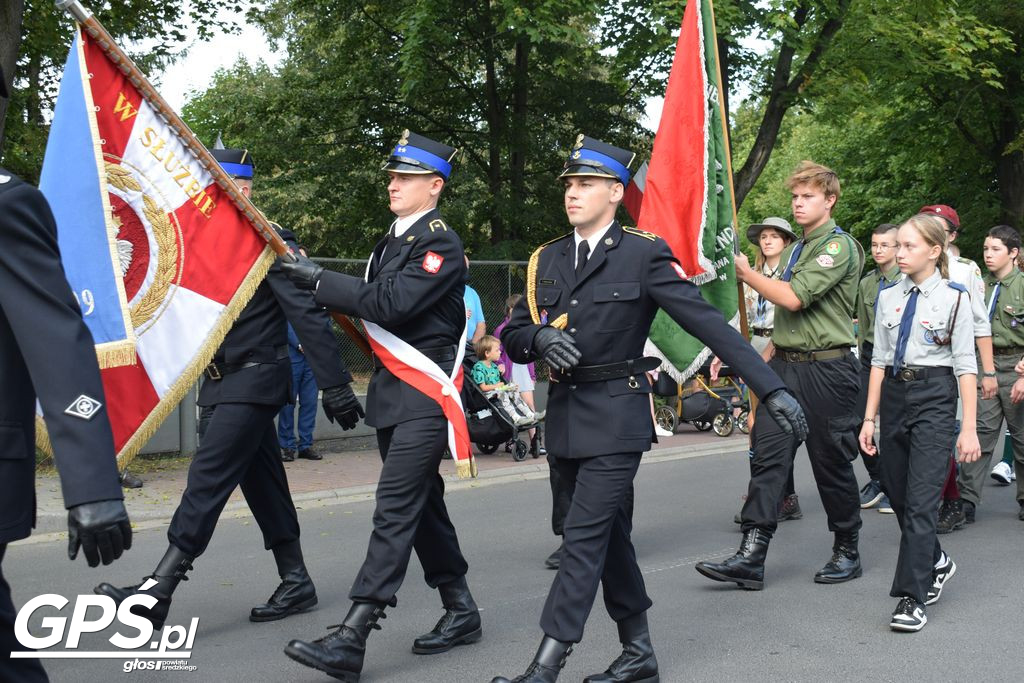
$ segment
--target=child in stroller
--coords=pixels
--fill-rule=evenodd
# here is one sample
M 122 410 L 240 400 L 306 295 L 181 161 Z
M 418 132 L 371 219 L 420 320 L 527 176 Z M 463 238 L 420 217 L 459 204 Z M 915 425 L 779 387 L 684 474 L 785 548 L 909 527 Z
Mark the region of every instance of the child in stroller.
M 497 403 L 504 410 L 517 426 L 521 426 L 538 422 L 544 416 L 534 412 L 520 396 L 517 385 L 505 383 L 501 376 L 501 371 L 496 363 L 500 355 L 500 342 L 496 337 L 486 334 L 475 343 L 475 350 L 478 360 L 472 367 L 471 376 L 472 380 L 492 403 Z

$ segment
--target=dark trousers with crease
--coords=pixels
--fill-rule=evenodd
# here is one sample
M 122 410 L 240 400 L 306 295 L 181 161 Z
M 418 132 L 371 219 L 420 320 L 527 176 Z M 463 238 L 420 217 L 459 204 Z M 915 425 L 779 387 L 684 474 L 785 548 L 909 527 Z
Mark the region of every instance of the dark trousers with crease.
M 447 443 L 447 420 L 443 417 L 427 417 L 410 420 L 376 432 L 383 464 L 377 488 L 373 526 L 366 557 L 349 593 L 354 602 L 390 603 L 404 580 L 411 554 L 414 548 L 424 570 L 425 581 L 432 588 L 455 581 L 466 574 L 468 565 L 461 552 L 456 533 L 443 500 L 444 484 L 438 468 Z
M 205 425 L 199 447 L 189 468 L 185 492 L 168 528 L 168 540 L 176 547 L 194 557 L 201 555 L 208 546 L 220 515 L 231 494 L 239 486 L 264 537 L 266 549 L 297 540 L 300 534 L 296 511 L 291 496 L 284 467 L 281 461 L 274 419 L 280 406 L 245 403 L 223 403 L 202 411 Z
M 858 530 L 861 525 L 858 488 L 852 462 L 858 452 L 852 426 L 861 421 L 853 412 L 859 386 L 857 362 L 852 353 L 837 359 L 808 362 L 787 362 L 776 356 L 769 364 L 801 404 L 807 419 L 809 430 L 806 445 L 812 470 L 828 521 L 828 529 L 833 532 L 850 532 Z M 785 434 L 761 403 L 757 409 L 752 441 L 754 450 L 747 499 L 741 511 L 743 532 L 758 528 L 773 534 L 776 528 L 779 508 L 799 443 L 791 434 Z
M 862 418 L 866 409 L 867 395 L 871 366 L 872 354 L 865 349 L 861 349 L 859 376 L 860 385 L 854 412 L 856 416 Z M 880 482 L 879 457 L 869 455 L 859 448 L 860 421 L 854 429 L 858 437 L 858 449 L 863 463 L 871 480 Z
M 564 524 L 571 502 L 571 482 L 566 482 L 560 474 L 556 462 L 556 458 L 549 452 L 547 459 L 549 466 L 549 479 L 552 495 L 552 510 L 551 523 L 553 533 L 557 536 L 564 536 Z M 632 519 L 634 500 L 634 490 L 631 484 L 626 497 L 625 504 L 627 515 Z
M 888 377 L 883 382 L 880 410 L 880 473 L 901 530 L 901 537 L 896 570 L 890 593 L 891 597 L 911 597 L 923 604 L 932 581 L 933 568 L 941 556 L 941 547 L 936 534 L 938 507 L 956 437 L 957 380 L 951 375 L 904 383 Z
M 15 636 L 14 625 L 17 615 L 12 599 L 10 588 L 2 573 L 2 565 L 7 546 L 7 543 L 0 543 L 0 681 L 23 683 L 45 683 L 48 678 L 39 660 L 30 658 L 22 659 L 12 659 L 9 654 L 14 651 L 25 651 L 29 649 L 20 644 Z
M 646 611 L 651 605 L 630 537 L 632 528 L 631 513 L 625 505 L 640 461 L 641 453 L 624 453 L 581 459 L 555 458 L 555 465 L 570 494 L 571 501 L 564 525 L 564 548 L 559 567 L 543 609 L 540 625 L 546 635 L 565 642 L 580 642 L 600 582 L 608 615 L 617 622 Z

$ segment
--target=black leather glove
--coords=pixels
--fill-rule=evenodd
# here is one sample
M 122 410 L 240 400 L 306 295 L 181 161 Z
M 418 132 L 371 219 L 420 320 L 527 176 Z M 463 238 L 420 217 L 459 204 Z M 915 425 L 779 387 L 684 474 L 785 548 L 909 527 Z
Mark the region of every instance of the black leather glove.
M 121 556 L 123 552 L 131 547 L 132 539 L 132 529 L 123 501 L 115 499 L 99 501 L 77 505 L 68 510 L 68 521 L 69 539 L 68 556 L 71 561 L 77 557 L 79 546 L 83 549 L 86 560 L 91 568 L 102 562 L 106 566 Z
M 534 352 L 554 368 L 563 371 L 568 371 L 577 366 L 581 358 L 581 354 L 575 344 L 573 337 L 561 330 L 550 326 L 544 326 L 539 330 L 534 338 L 533 345 Z
M 322 390 L 322 403 L 325 414 L 332 423 L 336 421 L 343 430 L 350 430 L 357 426 L 359 420 L 365 416 L 363 408 L 352 389 L 350 384 L 342 384 Z
M 787 434 L 793 434 L 798 441 L 805 441 L 808 433 L 808 427 L 804 411 L 794 396 L 787 389 L 778 389 L 769 394 L 763 401 L 768 412 L 783 431 Z
M 295 261 L 291 262 L 285 258 L 279 258 L 281 268 L 285 275 L 299 288 L 312 291 L 316 290 L 319 280 L 324 269 L 308 258 L 299 253 L 294 253 Z

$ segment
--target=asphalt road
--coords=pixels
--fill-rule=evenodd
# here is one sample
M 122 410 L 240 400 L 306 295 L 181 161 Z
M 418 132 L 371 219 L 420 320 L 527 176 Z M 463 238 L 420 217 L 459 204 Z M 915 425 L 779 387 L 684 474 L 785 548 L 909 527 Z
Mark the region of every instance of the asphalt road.
M 894 516 L 865 511 L 861 547 L 866 574 L 856 581 L 831 587 L 812 583 L 813 573 L 829 558 L 831 541 L 805 456 L 798 456 L 797 483 L 805 519 L 783 523 L 769 551 L 765 591 L 749 592 L 706 580 L 692 569 L 697 560 L 730 555 L 740 537 L 732 520 L 745 486 L 747 465 L 742 454 L 709 456 L 642 466 L 638 475 L 634 540 L 654 606 L 649 616 L 663 681 L 922 681 L 955 680 L 1020 681 L 1019 645 L 1024 623 L 1020 582 L 1024 558 L 1024 523 L 1017 520 L 1012 488 L 987 487 L 976 525 L 943 538 L 959 569 L 938 604 L 929 608 L 927 628 L 917 634 L 895 634 L 886 625 L 896 601 L 887 595 L 896 559 L 898 532 Z M 106 682 L 132 675 L 151 681 L 323 681 L 328 679 L 285 658 L 281 649 L 291 637 L 316 638 L 345 615 L 347 590 L 364 555 L 373 505 L 357 502 L 300 511 L 306 557 L 321 598 L 318 609 L 277 622 L 253 624 L 246 619 L 250 606 L 265 599 L 277 584 L 273 561 L 251 519 L 224 519 L 207 552 L 175 596 L 169 624 L 187 624 L 193 616 L 200 618 L 190 661 L 196 671 L 123 673 L 124 660 L 48 660 L 45 665 L 53 681 Z M 553 575 L 541 562 L 556 545 L 549 526 L 550 495 L 546 480 L 499 483 L 450 493 L 447 501 L 471 567 L 469 580 L 484 617 L 484 640 L 442 655 L 418 656 L 409 652 L 413 637 L 430 629 L 441 613 L 437 596 L 426 588 L 415 558 L 396 607 L 370 637 L 363 682 L 489 681 L 493 675 L 522 673 L 541 638 L 537 618 Z M 4 565 L 18 605 L 41 593 L 86 594 L 101 580 L 132 584 L 152 570 L 167 544 L 162 529 L 137 533 L 135 547 L 112 567 L 93 569 L 66 560 L 63 543 L 47 542 L 10 547 Z M 615 631 L 598 597 L 585 638 L 570 658 L 560 680 L 575 681 L 603 669 L 619 652 Z M 111 650 L 112 629 L 82 636 L 80 650 Z M 33 620 L 33 633 L 43 634 L 39 621 L 44 609 Z

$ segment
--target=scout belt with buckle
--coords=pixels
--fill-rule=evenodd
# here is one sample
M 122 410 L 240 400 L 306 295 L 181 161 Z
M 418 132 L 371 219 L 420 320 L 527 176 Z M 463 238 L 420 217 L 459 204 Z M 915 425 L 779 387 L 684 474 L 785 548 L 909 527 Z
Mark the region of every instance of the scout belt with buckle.
M 846 347 L 838 347 L 836 348 L 808 351 L 799 351 L 777 348 L 775 356 L 786 362 L 792 363 L 803 362 L 812 362 L 838 359 L 844 357 L 851 351 Z
M 1024 355 L 1024 347 L 1020 346 L 1010 346 L 1008 347 L 995 347 L 993 350 L 994 355 L 1009 355 L 1020 356 Z
M 226 375 L 245 369 L 255 367 L 259 365 L 273 363 L 269 361 L 222 362 L 212 362 L 204 369 L 204 373 L 209 380 L 219 381 Z M 284 346 L 275 347 L 276 358 L 274 362 L 288 358 L 288 348 L 285 344 Z
M 567 372 L 552 372 L 552 379 L 558 382 L 577 383 L 596 382 L 629 377 L 629 388 L 636 389 L 640 386 L 637 375 L 657 369 L 661 364 L 661 359 L 649 356 L 613 363 L 594 365 L 578 366 Z
M 885 368 L 886 376 L 894 381 L 905 382 L 915 381 L 944 376 L 948 376 L 953 374 L 953 369 L 947 366 L 931 367 L 906 367 L 901 369 L 894 375 L 892 365 Z
M 773 332 L 773 328 L 761 328 L 755 327 L 751 329 L 752 335 L 763 337 L 770 338 Z
M 416 349 L 429 359 L 437 363 L 454 360 L 456 355 L 454 345 L 449 346 Z M 375 369 L 381 369 L 385 367 L 383 361 L 374 353 L 372 358 Z

